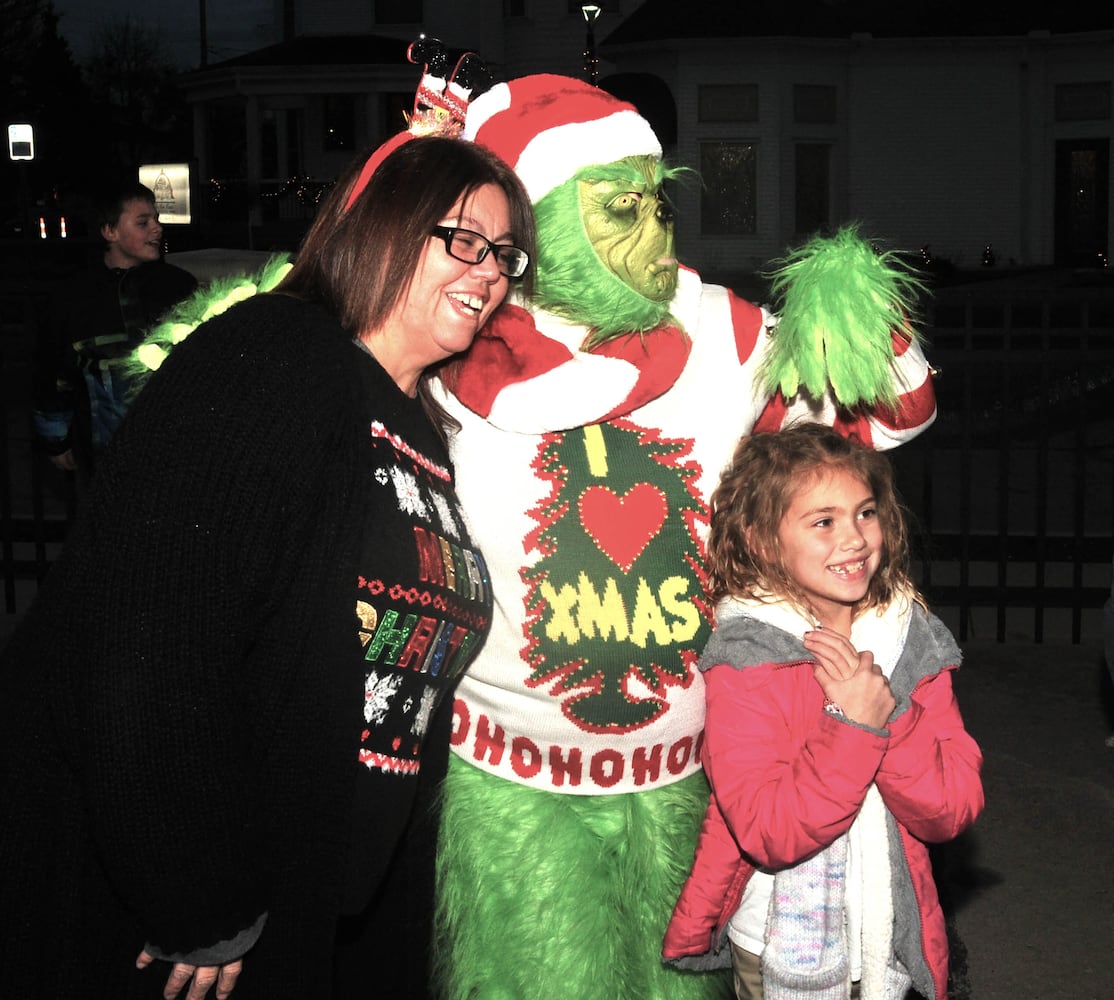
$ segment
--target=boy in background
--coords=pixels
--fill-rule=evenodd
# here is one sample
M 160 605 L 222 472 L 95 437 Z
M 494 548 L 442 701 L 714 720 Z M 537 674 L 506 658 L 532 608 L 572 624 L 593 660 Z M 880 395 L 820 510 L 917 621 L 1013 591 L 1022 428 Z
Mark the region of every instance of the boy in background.
M 190 295 L 198 284 L 191 274 L 163 260 L 163 231 L 152 190 L 137 182 L 130 180 L 105 191 L 95 205 L 95 224 L 103 243 L 102 258 L 75 279 L 72 285 L 50 305 L 36 341 L 32 391 L 33 421 L 37 439 L 56 468 L 77 472 L 83 480 L 92 474 L 95 452 L 107 442 L 124 415 L 129 387 L 121 365 L 148 330 L 168 309 Z

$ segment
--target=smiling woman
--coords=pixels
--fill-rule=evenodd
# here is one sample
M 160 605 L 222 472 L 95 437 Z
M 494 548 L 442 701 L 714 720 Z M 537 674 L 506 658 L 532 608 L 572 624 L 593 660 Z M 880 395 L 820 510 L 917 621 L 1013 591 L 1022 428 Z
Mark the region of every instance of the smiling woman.
M 149 377 L 100 463 L 60 561 L 2 655 L 0 701 L 20 721 L 0 728 L 0 798 L 21 804 L 0 826 L 0 964 L 12 996 L 216 997 L 274 1000 L 426 995 L 438 786 L 447 766 L 452 693 L 489 629 L 493 606 L 489 574 L 458 503 L 444 416 L 424 388 L 431 369 L 468 346 L 523 274 L 535 246 L 530 202 L 516 176 L 494 154 L 463 140 L 416 136 L 372 163 L 356 162 L 323 205 L 290 273 L 274 290 L 238 303 L 190 333 Z
M 354 164 L 340 181 L 306 237 L 294 267 L 277 292 L 331 303 L 341 323 L 377 358 L 404 392 L 419 396 L 440 421 L 440 410 L 424 388 L 428 368 L 465 349 L 511 288 L 505 258 L 512 249 L 528 263 L 534 247 L 534 215 L 519 180 L 501 160 L 478 145 L 440 137 L 420 137 L 402 143 L 377 166 L 365 186 L 361 164 Z M 460 242 L 442 235 L 445 227 L 470 230 L 498 249 L 493 253 L 475 253 L 471 262 L 450 250 Z M 529 291 L 529 272 L 523 276 Z
M 502 254 L 513 253 L 524 269 L 529 255 L 507 242 L 501 247 L 482 234 L 464 229 L 459 224 L 476 227 L 505 241 L 511 237 L 510 209 L 506 195 L 496 185 L 488 184 L 461 198 L 448 212 L 445 221 L 456 222 L 458 226 L 433 226 L 414 276 L 403 297 L 379 327 L 360 331 L 360 339 L 387 369 L 403 391 L 415 396 L 418 381 L 425 369 L 469 348 L 477 333 L 505 296 L 509 283 Z M 480 251 L 466 249 L 480 240 Z

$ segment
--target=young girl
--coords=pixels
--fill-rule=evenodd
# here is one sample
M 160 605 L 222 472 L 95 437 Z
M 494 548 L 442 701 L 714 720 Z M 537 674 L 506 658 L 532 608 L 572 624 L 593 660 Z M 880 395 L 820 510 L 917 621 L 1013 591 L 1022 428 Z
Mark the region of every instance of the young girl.
M 707 709 L 703 762 L 713 790 L 691 869 L 665 936 L 663 959 L 684 968 L 733 967 L 738 1000 L 787 1000 L 793 998 L 900 1000 L 911 987 L 928 1000 L 945 1000 L 948 962 L 946 933 L 925 843 L 952 839 L 974 821 L 983 806 L 980 750 L 963 725 L 950 680 L 961 654 L 946 627 L 926 610 L 907 573 L 907 537 L 887 458 L 817 424 L 743 438 L 712 499 L 708 588 L 717 605 L 717 627 L 701 658 Z

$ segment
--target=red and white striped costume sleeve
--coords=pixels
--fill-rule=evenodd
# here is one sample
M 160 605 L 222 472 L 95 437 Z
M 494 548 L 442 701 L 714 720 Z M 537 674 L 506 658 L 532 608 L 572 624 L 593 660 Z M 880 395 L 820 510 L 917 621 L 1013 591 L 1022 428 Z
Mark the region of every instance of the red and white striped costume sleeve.
M 582 325 L 508 304 L 480 335 L 459 370 L 455 393 L 470 410 L 497 426 L 523 434 L 561 430 L 625 415 L 670 390 L 690 360 L 691 338 L 716 338 L 728 335 L 728 329 L 707 329 L 708 300 L 725 295 L 728 306 L 717 319 L 728 319 L 739 365 L 755 373 L 777 319 L 728 290 L 700 283 L 694 272 L 683 268 L 673 312 L 679 324 L 618 338 L 589 353 L 579 349 L 588 332 Z M 929 427 L 937 415 L 931 369 L 917 343 L 902 329 L 891 333 L 894 354 L 893 373 L 897 404 L 853 411 L 837 406 L 830 395 L 818 401 L 798 397 L 788 401 L 778 393 L 763 404 L 752 429 L 769 432 L 801 418 L 827 423 L 883 451 L 904 443 Z
M 838 408 L 830 397 L 826 398 L 818 410 L 814 407 L 807 408 L 810 418 L 834 426 L 848 437 L 852 435 L 879 450 L 886 450 L 907 442 L 931 425 L 936 415 L 936 403 L 931 370 L 918 344 L 902 331 L 894 331 L 891 335 L 894 353 L 893 371 L 897 400 L 895 407 L 879 406 L 871 410 L 850 411 Z M 799 401 L 789 403 L 779 393 L 770 400 L 755 426 L 755 430 L 776 430 L 805 411 L 805 405 Z

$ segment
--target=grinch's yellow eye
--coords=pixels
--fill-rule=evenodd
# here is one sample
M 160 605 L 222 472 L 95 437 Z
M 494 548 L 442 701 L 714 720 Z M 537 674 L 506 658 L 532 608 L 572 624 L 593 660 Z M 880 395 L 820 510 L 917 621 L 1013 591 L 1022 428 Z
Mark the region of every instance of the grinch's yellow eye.
M 611 200 L 607 205 L 608 211 L 615 215 L 624 215 L 636 213 L 639 205 L 642 199 L 642 195 L 637 192 L 623 192 Z

